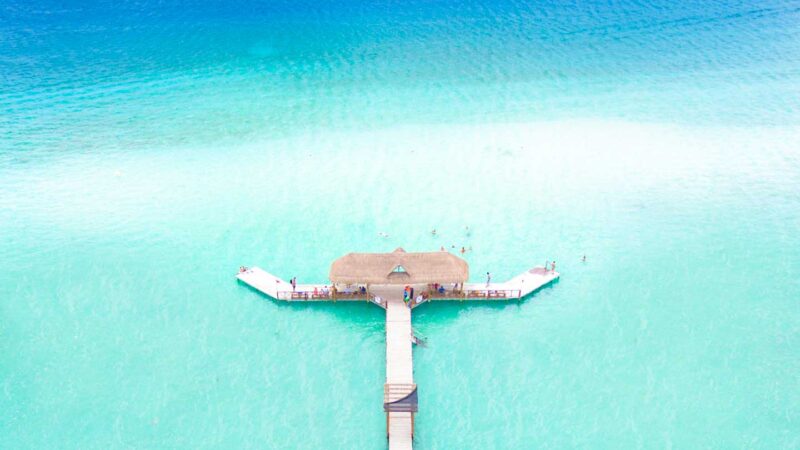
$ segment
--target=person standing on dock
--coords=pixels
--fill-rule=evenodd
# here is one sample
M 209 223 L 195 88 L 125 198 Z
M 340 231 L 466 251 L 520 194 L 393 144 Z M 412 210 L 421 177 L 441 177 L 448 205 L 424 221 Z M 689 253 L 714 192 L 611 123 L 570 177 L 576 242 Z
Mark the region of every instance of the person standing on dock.
M 292 291 L 294 292 L 296 289 L 296 277 L 294 277 L 290 280 L 290 284 L 292 285 Z
M 487 279 L 486 284 L 487 288 L 489 287 L 491 280 L 491 276 L 489 272 L 487 272 L 486 275 L 487 275 Z

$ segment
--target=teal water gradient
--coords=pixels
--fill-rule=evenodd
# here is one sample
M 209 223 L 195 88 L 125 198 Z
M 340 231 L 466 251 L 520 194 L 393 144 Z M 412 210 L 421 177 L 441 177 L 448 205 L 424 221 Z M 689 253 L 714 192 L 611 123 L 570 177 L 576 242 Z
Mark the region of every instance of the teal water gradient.
M 487 270 L 500 280 L 555 258 L 563 280 L 525 302 L 497 305 L 434 304 L 415 310 L 414 325 L 430 344 L 415 351 L 415 377 L 420 387 L 416 448 L 798 448 L 800 297 L 800 114 L 800 14 L 797 2 L 659 3 L 475 3 L 429 2 L 260 3 L 246 1 L 193 6 L 165 3 L 5 4 L 0 23 L 0 316 L 0 448 L 385 448 L 384 419 L 381 409 L 384 362 L 383 311 L 371 305 L 288 305 L 270 301 L 233 281 L 238 266 L 257 264 L 288 279 L 324 281 L 331 260 L 346 252 L 472 246 L 466 257 L 477 280 Z

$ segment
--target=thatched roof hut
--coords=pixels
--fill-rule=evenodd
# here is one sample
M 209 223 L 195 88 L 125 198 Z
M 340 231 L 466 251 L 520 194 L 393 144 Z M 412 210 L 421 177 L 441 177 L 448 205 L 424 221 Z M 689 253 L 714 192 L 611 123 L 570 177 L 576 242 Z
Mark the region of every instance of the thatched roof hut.
M 329 278 L 333 283 L 342 284 L 371 284 L 375 285 L 394 284 L 465 283 L 468 278 L 468 265 L 466 261 L 448 252 L 405 252 L 401 247 L 390 253 L 350 253 L 334 261 L 331 266 Z

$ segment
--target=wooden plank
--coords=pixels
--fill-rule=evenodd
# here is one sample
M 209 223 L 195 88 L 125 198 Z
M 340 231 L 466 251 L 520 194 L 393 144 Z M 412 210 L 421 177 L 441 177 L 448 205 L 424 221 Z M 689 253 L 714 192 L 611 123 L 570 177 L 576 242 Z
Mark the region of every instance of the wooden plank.
M 411 416 L 411 412 L 391 412 L 389 420 L 389 450 L 411 450 L 413 447 Z

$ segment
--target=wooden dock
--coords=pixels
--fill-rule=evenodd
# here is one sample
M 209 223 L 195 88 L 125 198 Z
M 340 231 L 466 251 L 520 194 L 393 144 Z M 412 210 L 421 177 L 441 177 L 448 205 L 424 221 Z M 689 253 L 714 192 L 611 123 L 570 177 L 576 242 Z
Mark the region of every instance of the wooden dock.
M 323 293 L 331 285 L 317 284 L 298 284 L 294 290 L 289 282 L 284 280 L 257 267 L 252 267 L 236 275 L 237 279 L 255 289 L 277 300 L 294 301 L 371 301 L 384 308 L 386 300 L 379 288 L 372 288 L 368 295 L 340 292 L 335 298 L 330 294 Z M 449 288 L 441 294 L 433 294 L 428 301 L 451 301 L 455 300 L 490 301 L 517 300 L 527 296 L 557 280 L 561 276 L 558 272 L 546 270 L 542 267 L 536 267 L 520 274 L 505 282 L 497 283 L 464 283 L 463 288 L 456 291 Z M 382 298 L 382 302 L 376 301 L 375 294 Z M 420 306 L 415 303 L 414 307 Z
M 386 374 L 385 397 L 384 402 L 396 400 L 410 393 L 415 387 L 413 376 L 411 310 L 402 300 L 402 289 L 396 286 L 390 293 L 387 289 L 380 293 L 385 296 L 386 304 Z M 394 411 L 387 413 L 387 433 L 389 441 L 389 450 L 412 450 L 413 428 L 413 411 Z
M 411 309 L 403 302 L 403 285 L 386 285 L 370 286 L 368 293 L 342 291 L 332 295 L 326 293 L 331 285 L 315 284 L 298 284 L 293 289 L 292 284 L 257 267 L 238 272 L 237 279 L 251 287 L 277 300 L 294 301 L 353 301 L 372 302 L 386 309 L 386 382 L 384 386 L 384 410 L 386 414 L 389 450 L 412 450 L 414 431 L 414 415 L 417 410 L 417 388 L 413 376 Z M 444 300 L 501 301 L 520 300 L 558 279 L 560 273 L 537 267 L 526 271 L 505 282 L 497 283 L 458 283 L 440 287 L 441 291 L 432 289 L 433 285 L 415 284 L 417 292 L 426 292 L 430 296 L 422 303 L 413 305 L 413 309 L 427 302 Z

